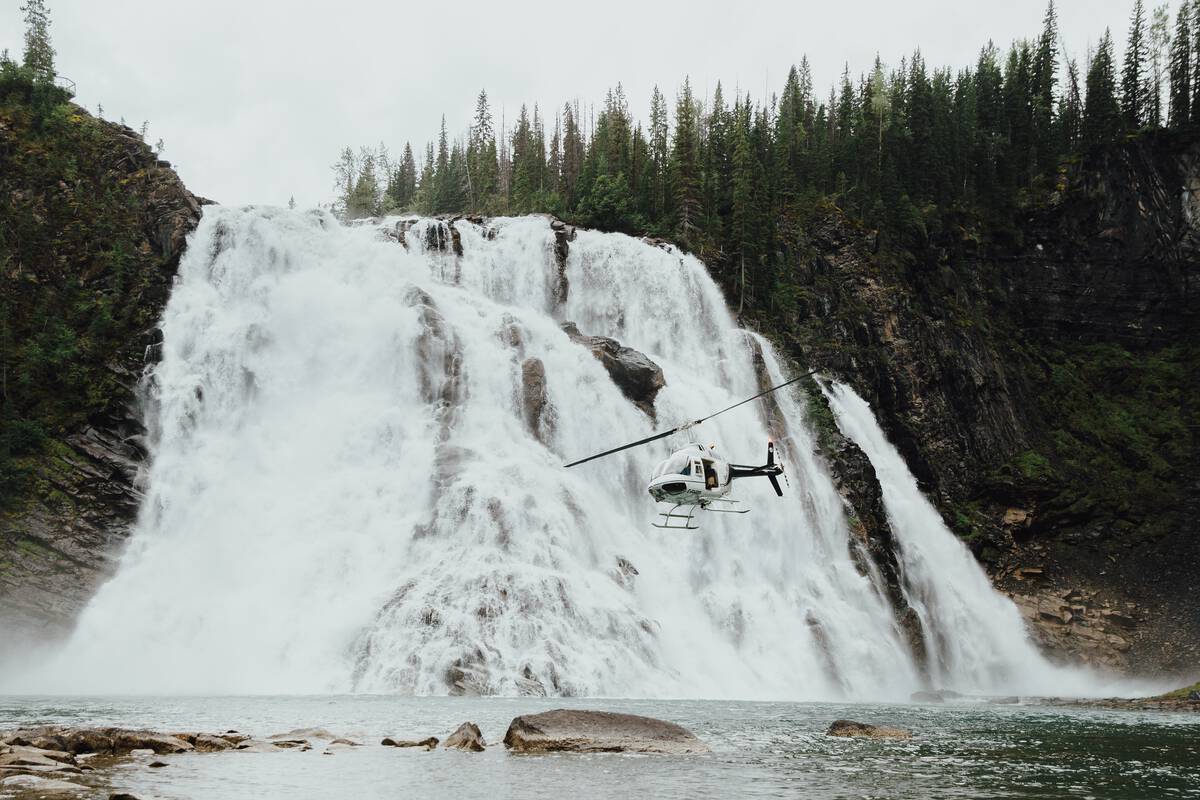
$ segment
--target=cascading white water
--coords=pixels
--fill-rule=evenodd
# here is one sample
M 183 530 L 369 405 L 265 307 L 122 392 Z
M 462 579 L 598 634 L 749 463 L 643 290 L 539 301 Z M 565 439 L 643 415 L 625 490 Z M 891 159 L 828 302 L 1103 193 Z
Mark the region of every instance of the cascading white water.
M 841 431 L 862 449 L 876 470 L 889 520 L 895 538 L 904 598 L 921 619 L 928 670 L 934 685 L 969 692 L 1018 692 L 1028 694 L 1047 694 L 1085 691 L 1095 678 L 1049 664 L 1030 640 L 1015 604 L 995 590 L 965 545 L 948 529 L 938 512 L 920 491 L 916 481 L 897 449 L 889 442 L 867 402 L 845 384 L 830 382 L 822 384 Z
M 748 515 L 704 514 L 699 532 L 662 531 L 649 526 L 655 510 L 643 486 L 655 464 L 687 435 L 564 471 L 562 464 L 722 407 L 760 390 L 751 354 L 758 349 L 769 381 L 786 377 L 768 342 L 737 328 L 700 261 L 621 235 L 579 231 L 568 252 L 568 300 L 558 302 L 553 230 L 544 218 L 501 219 L 484 226 L 459 221 L 463 255 L 423 247 L 432 220 L 415 223 L 404 247 L 380 234 L 386 225 L 343 226 L 327 214 L 209 207 L 187 250 L 163 320 L 164 352 L 151 381 L 157 442 L 140 522 L 116 576 L 97 593 L 62 652 L 14 687 L 77 692 L 480 692 L 809 699 L 903 699 L 922 683 L 876 578 L 856 568 L 841 498 L 819 463 L 797 397 L 780 392 L 774 430 L 785 439 L 792 487 L 777 499 L 765 481 L 742 481 L 736 494 L 754 510 Z M 979 592 L 965 620 L 945 606 L 926 601 L 929 618 L 948 642 L 967 636 L 938 675 L 947 685 L 1007 686 L 1012 674 L 994 669 L 1026 654 L 1017 631 L 980 643 L 960 623 L 1004 630 L 1020 622 L 996 600 L 974 563 L 947 557 L 917 584 L 932 592 Z M 586 334 L 611 336 L 660 363 L 667 378 L 651 419 L 623 396 L 600 363 L 559 328 L 570 319 Z M 751 404 L 705 424 L 698 434 L 739 463 L 761 463 L 768 435 L 767 404 Z M 522 374 L 532 358 L 544 365 L 545 405 L 531 430 Z

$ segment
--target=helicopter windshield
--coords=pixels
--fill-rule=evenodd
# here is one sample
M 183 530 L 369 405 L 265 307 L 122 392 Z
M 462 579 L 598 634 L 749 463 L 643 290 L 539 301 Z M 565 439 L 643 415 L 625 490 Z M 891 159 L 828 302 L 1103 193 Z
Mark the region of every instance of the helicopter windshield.
M 691 459 L 687 454 L 681 453 L 676 453 L 659 464 L 652 477 L 657 478 L 663 475 L 672 474 L 691 475 Z

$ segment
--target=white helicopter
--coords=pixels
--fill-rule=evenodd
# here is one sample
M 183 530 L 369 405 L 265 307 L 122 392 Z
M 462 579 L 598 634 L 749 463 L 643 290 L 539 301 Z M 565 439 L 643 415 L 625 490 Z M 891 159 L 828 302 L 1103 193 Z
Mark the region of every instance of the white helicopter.
M 667 512 L 659 512 L 662 523 L 651 523 L 656 527 L 668 529 L 696 530 L 694 515 L 696 510 L 745 514 L 750 510 L 733 508 L 739 501 L 729 497 L 733 480 L 750 477 L 767 477 L 778 496 L 783 494 L 776 476 L 786 476 L 783 466 L 775 461 L 774 444 L 768 441 L 766 464 L 759 466 L 732 464 L 716 455 L 714 445 L 705 446 L 694 442 L 676 450 L 655 469 L 647 490 L 655 501 L 674 504 Z M 766 390 L 750 398 L 696 420 L 684 423 L 667 431 L 564 465 L 569 468 L 628 449 L 640 446 L 688 429 L 727 411 L 781 389 L 815 373 L 812 371 Z

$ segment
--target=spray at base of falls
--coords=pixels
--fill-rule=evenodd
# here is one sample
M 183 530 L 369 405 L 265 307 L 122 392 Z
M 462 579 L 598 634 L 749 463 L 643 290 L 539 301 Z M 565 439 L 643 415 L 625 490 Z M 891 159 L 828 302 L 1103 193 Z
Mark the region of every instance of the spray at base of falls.
M 786 440 L 792 489 L 777 499 L 765 481 L 736 487 L 751 515 L 706 515 L 697 533 L 658 531 L 643 482 L 665 453 L 688 442 L 686 434 L 568 471 L 561 464 L 737 401 L 788 377 L 768 342 L 737 327 L 701 262 L 622 235 L 580 231 L 569 247 L 563 300 L 551 226 L 544 217 L 456 223 L 462 254 L 424 245 L 442 240 L 438 220 L 407 221 L 406 247 L 385 235 L 398 224 L 343 226 L 327 214 L 209 207 L 191 241 L 164 316 L 163 356 L 148 382 L 155 449 L 139 524 L 115 577 L 98 591 L 64 648 L 35 673 L 10 680 L 7 689 L 70 692 L 305 693 L 354 691 L 804 699 L 903 699 L 924 684 L 875 575 L 857 568 L 842 499 L 816 455 L 801 401 L 790 392 L 710 421 L 699 434 L 737 462 L 757 462 L 772 432 Z M 1028 656 L 1005 608 L 969 557 L 940 559 L 928 573 L 907 558 L 929 558 L 902 533 L 913 603 L 924 603 L 928 628 L 945 646 L 937 677 L 945 686 L 1012 691 L 1023 684 L 1014 660 Z M 666 379 L 650 418 L 623 396 L 599 362 L 560 328 L 565 320 L 639 350 L 662 366 Z M 533 415 L 527 375 L 544 375 Z M 971 610 L 965 616 L 940 600 L 948 593 Z M 929 527 L 927 538 L 951 537 L 944 528 Z

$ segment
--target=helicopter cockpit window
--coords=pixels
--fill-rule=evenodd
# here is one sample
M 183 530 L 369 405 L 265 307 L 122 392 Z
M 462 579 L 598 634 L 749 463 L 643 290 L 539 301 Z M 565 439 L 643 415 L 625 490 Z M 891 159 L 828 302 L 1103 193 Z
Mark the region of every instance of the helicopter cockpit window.
M 669 474 L 691 475 L 691 460 L 687 455 L 681 454 L 674 454 L 669 458 L 660 463 L 653 474 L 654 478 Z

